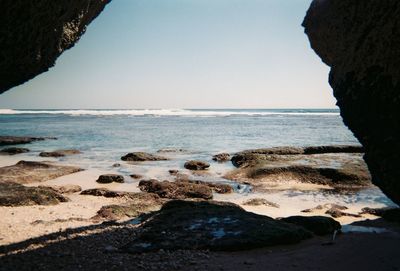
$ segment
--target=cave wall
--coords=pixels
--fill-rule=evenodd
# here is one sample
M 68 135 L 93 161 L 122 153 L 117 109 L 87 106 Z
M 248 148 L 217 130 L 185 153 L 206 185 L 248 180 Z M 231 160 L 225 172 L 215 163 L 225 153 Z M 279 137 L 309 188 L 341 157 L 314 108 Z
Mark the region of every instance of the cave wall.
M 312 47 L 325 63 L 331 67 L 329 82 L 332 88 L 345 123 L 364 146 L 366 151 L 365 158 L 373 177 L 373 182 L 381 188 L 383 192 L 395 202 L 400 205 L 400 87 L 399 83 L 400 75 L 400 0 L 313 0 L 304 20 L 303 25 Z
M 99 15 L 104 8 L 111 0 L 35 0 L 31 1 L 21 0 L 0 0 L 0 93 L 25 82 L 46 71 L 55 64 L 56 59 L 66 50 L 74 46 L 74 45 L 84 33 L 88 24 Z

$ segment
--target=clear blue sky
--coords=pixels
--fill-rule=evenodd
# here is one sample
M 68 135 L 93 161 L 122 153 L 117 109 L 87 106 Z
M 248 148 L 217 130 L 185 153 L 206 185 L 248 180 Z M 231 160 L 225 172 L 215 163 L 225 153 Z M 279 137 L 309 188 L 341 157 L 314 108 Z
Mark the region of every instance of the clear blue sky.
M 325 108 L 334 107 L 335 101 L 328 83 L 328 69 L 311 49 L 301 23 L 311 0 L 114 0 L 88 28 L 87 32 L 73 49 L 67 51 L 58 59 L 55 67 L 25 84 L 0 95 L 0 108 Z

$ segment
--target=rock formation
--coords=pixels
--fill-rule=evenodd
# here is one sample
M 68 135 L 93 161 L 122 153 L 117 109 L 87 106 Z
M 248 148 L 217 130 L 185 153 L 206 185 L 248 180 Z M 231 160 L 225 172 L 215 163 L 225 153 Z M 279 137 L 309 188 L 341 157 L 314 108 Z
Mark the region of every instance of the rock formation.
M 104 8 L 111 0 L 75 0 L 69 1 L 65 0 L 57 1 L 48 0 L 36 1 L 6 0 L 1 3 L 0 16 L 0 93 L 25 82 L 46 71 L 55 64 L 55 60 L 66 50 L 74 46 L 74 45 L 84 33 L 88 24 L 99 15 Z
M 332 87 L 345 123 L 353 132 L 365 149 L 365 159 L 372 174 L 374 184 L 380 187 L 384 193 L 394 201 L 400 203 L 400 134 L 400 67 L 398 63 L 400 52 L 400 25 L 398 21 L 400 13 L 400 2 L 395 0 L 380 1 L 372 0 L 359 1 L 355 0 L 314 0 L 311 5 L 304 20 L 303 25 L 308 36 L 312 47 L 325 63 L 331 67 L 329 82 Z

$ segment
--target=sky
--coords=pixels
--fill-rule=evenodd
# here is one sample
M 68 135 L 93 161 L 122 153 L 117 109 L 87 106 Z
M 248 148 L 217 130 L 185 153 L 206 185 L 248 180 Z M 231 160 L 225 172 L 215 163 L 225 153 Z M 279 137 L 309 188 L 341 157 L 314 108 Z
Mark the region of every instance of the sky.
M 301 24 L 311 0 L 113 0 L 99 17 L 89 25 L 86 33 L 73 48 L 65 52 L 57 59 L 55 67 L 22 85 L 0 95 L 0 108 L 29 109 L 80 109 L 199 108 L 335 108 L 335 100 L 328 82 L 329 69 L 311 49 Z

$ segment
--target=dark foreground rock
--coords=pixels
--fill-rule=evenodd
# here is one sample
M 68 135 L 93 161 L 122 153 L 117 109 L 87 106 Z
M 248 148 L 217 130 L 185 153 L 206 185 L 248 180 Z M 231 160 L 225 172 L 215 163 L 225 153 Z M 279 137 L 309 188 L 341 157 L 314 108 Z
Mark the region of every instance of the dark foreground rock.
M 207 200 L 213 198 L 212 189 L 208 186 L 203 184 L 199 184 L 187 182 L 173 182 L 153 180 L 143 180 L 139 182 L 139 186 L 140 190 L 145 192 L 154 193 L 158 195 L 163 198 L 176 199 L 198 198 Z
M 302 216 L 292 216 L 290 217 L 282 218 L 279 220 L 289 223 L 295 224 L 304 228 L 312 232 L 317 235 L 322 235 L 331 234 L 335 231 L 337 231 L 341 229 L 341 224 L 335 220 L 331 218 L 323 216 L 312 216 L 308 217 Z
M 24 153 L 30 152 L 29 151 L 29 149 L 25 148 L 11 147 L 9 148 L 5 148 L 0 150 L 0 154 L 13 155 Z
M 186 162 L 185 162 L 184 166 L 186 169 L 193 170 L 205 170 L 209 168 L 210 166 L 210 164 L 208 162 L 196 160 L 191 160 Z
M 322 1 L 314 0 L 309 9 L 303 23 L 307 35 L 314 50 L 321 58 L 323 62 L 330 66 L 329 82 L 331 86 L 345 124 L 349 127 L 365 149 L 365 159 L 371 172 L 374 184 L 381 188 L 383 192 L 395 202 L 400 203 L 400 112 L 400 68 L 398 61 L 400 54 L 400 27 L 398 20 L 400 13 L 400 7 L 398 1 L 354 0 L 328 0 Z
M 0 136 L 0 146 L 8 145 L 27 144 L 36 141 L 40 141 L 48 139 L 55 139 L 57 138 L 45 137 L 28 137 L 10 136 Z M 1 90 L 0 92 L 1 94 Z
M 228 153 L 218 153 L 220 154 L 213 155 L 212 160 L 219 162 L 225 162 L 230 160 L 231 158 L 230 154 Z
M 104 175 L 100 175 L 96 181 L 97 182 L 102 184 L 106 184 L 114 182 L 120 183 L 124 183 L 124 177 L 122 175 L 114 174 L 102 174 Z
M 84 170 L 80 168 L 73 166 L 64 166 L 58 165 L 51 163 L 45 162 L 25 161 L 21 161 L 16 164 L 12 166 L 8 166 L 0 168 L 0 182 L 12 182 L 24 184 L 27 183 L 42 182 L 66 175 L 78 172 Z
M 230 203 L 214 202 L 200 202 L 172 201 L 165 204 L 160 211 L 156 212 L 149 217 L 142 227 L 142 232 L 129 243 L 122 248 L 125 252 L 138 253 L 163 249 L 165 250 L 194 249 L 229 250 L 240 250 L 275 245 L 292 244 L 313 236 L 310 232 L 299 226 L 252 213 L 247 212 L 238 206 Z
M 78 150 L 70 149 L 66 150 L 58 150 L 50 152 L 41 152 L 39 155 L 39 156 L 44 157 L 62 157 L 70 155 L 80 154 L 82 153 Z
M 28 7 L 25 2 L 10 1 L 2 2 L 2 7 L 0 11 L 0 25 L 2 56 L 0 59 L 0 93 L 25 82 L 46 71 L 55 64 L 56 59 L 66 50 L 73 47 L 86 30 L 87 25 L 99 14 L 110 0 L 85 0 L 73 2 L 64 0 L 58 2 L 54 6 L 54 1 L 49 0 L 30 2 Z M 23 13 L 23 19 L 20 17 Z
M 65 197 L 49 188 L 37 187 L 27 187 L 20 184 L 8 182 L 4 183 L 0 182 L 0 206 L 15 206 L 38 205 L 54 205 L 59 203 L 69 201 Z
M 168 160 L 168 158 L 161 156 L 143 152 L 131 152 L 133 153 L 129 153 L 124 156 L 121 157 L 121 160 L 126 161 L 161 161 Z

